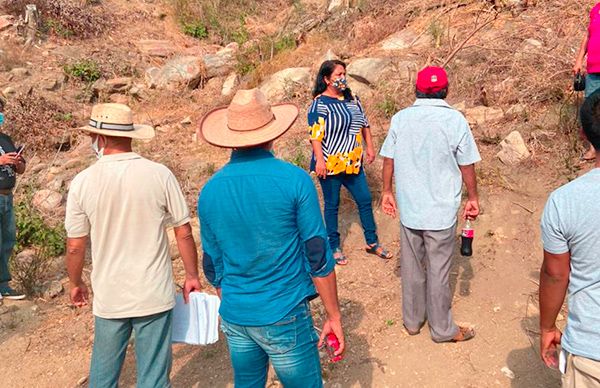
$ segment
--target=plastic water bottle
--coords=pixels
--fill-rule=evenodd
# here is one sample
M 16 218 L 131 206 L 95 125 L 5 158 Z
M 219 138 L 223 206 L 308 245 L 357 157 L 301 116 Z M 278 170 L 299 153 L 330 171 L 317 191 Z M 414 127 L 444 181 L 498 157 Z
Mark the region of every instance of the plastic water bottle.
M 472 243 L 474 236 L 474 231 L 471 225 L 471 221 L 467 219 L 461 233 L 461 256 L 472 256 L 473 253 L 472 248 Z
M 333 333 L 329 333 L 326 337 L 326 344 L 327 352 L 329 356 L 332 363 L 335 363 L 340 361 L 343 359 L 343 355 L 337 355 L 333 354 L 339 349 L 340 345 L 338 338 Z

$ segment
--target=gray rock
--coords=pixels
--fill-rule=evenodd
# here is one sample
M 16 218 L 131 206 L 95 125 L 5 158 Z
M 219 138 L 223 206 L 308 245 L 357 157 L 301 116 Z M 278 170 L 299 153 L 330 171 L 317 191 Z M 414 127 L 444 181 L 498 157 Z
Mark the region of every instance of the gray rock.
M 56 210 L 61 206 L 63 198 L 62 194 L 55 191 L 46 189 L 43 189 L 36 192 L 33 196 L 32 203 L 35 208 L 43 212 L 52 212 Z
M 350 63 L 347 68 L 347 74 L 358 81 L 372 85 L 377 83 L 381 79 L 392 69 L 392 61 L 388 58 L 361 58 Z
M 83 165 L 84 161 L 82 158 L 74 158 L 67 161 L 63 164 L 63 168 L 66 170 L 70 169 L 77 168 Z
M 498 108 L 489 107 L 483 106 L 478 106 L 466 109 L 466 117 L 470 124 L 475 124 L 480 125 L 488 122 L 500 120 L 504 117 L 504 113 L 502 109 Z
M 154 67 L 147 69 L 145 75 L 146 83 L 150 88 L 169 89 L 175 89 L 184 86 L 194 90 L 198 85 L 204 73 L 204 63 L 203 58 L 194 56 L 184 56 L 175 58 L 168 61 L 165 65 L 160 68 Z
M 518 131 L 512 131 L 500 144 L 502 149 L 496 156 L 505 164 L 510 165 L 514 165 L 530 157 L 530 153 L 521 135 Z
M 47 189 L 57 192 L 58 192 L 62 189 L 65 180 L 63 176 L 57 176 L 49 182 L 47 186 Z
M 224 96 L 228 96 L 233 95 L 235 91 L 239 84 L 239 76 L 235 73 L 231 73 L 225 79 L 223 83 L 221 94 Z
M 58 296 L 62 293 L 64 289 L 62 283 L 59 281 L 55 280 L 46 284 L 44 287 L 43 295 L 45 299 L 52 299 Z
M 203 56 L 203 60 L 205 69 L 205 74 L 206 78 L 210 78 L 228 75 L 233 69 L 236 63 L 236 56 L 238 52 L 238 47 L 236 43 L 235 45 L 229 45 L 214 54 L 207 54 Z
M 358 96 L 364 101 L 365 99 L 369 99 L 374 96 L 375 91 L 372 88 L 365 84 L 357 81 L 352 81 L 348 84 L 351 90 L 354 94 Z
M 271 102 L 275 102 L 284 98 L 285 97 L 291 97 L 297 89 L 308 90 L 311 86 L 310 68 L 306 67 L 298 67 L 285 69 L 273 74 L 265 81 L 261 84 L 260 89 L 267 97 Z

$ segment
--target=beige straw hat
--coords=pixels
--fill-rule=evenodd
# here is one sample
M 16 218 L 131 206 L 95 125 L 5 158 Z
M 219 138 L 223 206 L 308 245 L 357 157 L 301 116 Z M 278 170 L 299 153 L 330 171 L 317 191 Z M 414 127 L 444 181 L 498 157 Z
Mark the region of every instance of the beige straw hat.
M 122 104 L 108 103 L 95 105 L 92 109 L 91 117 L 87 125 L 79 129 L 89 132 L 107 136 L 120 137 L 124 137 L 136 139 L 149 139 L 154 137 L 155 133 L 153 127 L 148 125 L 133 124 L 133 114 L 131 110 L 128 106 Z
M 212 110 L 203 117 L 199 127 L 200 135 L 209 143 L 218 147 L 233 148 L 241 148 L 254 146 L 266 143 L 279 137 L 289 129 L 296 119 L 299 111 L 297 106 L 291 103 L 270 105 L 262 92 L 256 88 L 248 90 L 239 90 L 228 107 L 222 107 Z

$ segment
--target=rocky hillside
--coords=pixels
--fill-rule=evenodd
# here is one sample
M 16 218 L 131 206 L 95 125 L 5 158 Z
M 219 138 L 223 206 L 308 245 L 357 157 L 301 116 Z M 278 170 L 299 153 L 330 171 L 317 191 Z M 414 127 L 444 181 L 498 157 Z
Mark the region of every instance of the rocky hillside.
M 339 271 L 341 297 L 352 346 L 345 366 L 327 368 L 325 378 L 336 386 L 403 386 L 408 376 L 426 386 L 438 386 L 442 381 L 454 386 L 553 386 L 558 378 L 537 365 L 535 343 L 535 275 L 538 219 L 547 192 L 587 168 L 580 160 L 582 148 L 577 133 L 576 110 L 580 97 L 571 91 L 571 70 L 591 3 L 557 0 L 267 0 L 0 0 L 0 89 L 8 99 L 6 130 L 18 144 L 27 144 L 28 171 L 19 180 L 16 197 L 20 252 L 14 261 L 16 277 L 32 296 L 30 303 L 0 306 L 0 351 L 21 351 L 21 357 L 31 362 L 26 369 L 17 361 L 0 374 L 8 377 L 8 386 L 70 386 L 85 382 L 87 360 L 63 350 L 67 344 L 89 356 L 92 319 L 89 311 L 72 311 L 62 287 L 67 283 L 60 257 L 64 249 L 62 223 L 66 193 L 74 175 L 94 162 L 88 138 L 78 132 L 95 102 L 122 102 L 134 107 L 138 121 L 156 126 L 157 138 L 135 144 L 136 151 L 173 169 L 193 210 L 200 187 L 227 159 L 229 153 L 198 141 L 195 131 L 204 112 L 229 102 L 237 88 L 260 87 L 273 102 L 292 101 L 301 107 L 302 114 L 292 129 L 275 144 L 277 155 L 306 169 L 310 155 L 304 119 L 316 70 L 325 58 L 339 58 L 348 63 L 349 85 L 365 104 L 377 146 L 383 142 L 391 116 L 414 100 L 414 81 L 417 70 L 429 64 L 446 66 L 450 79 L 449 102 L 467 115 L 484 160 L 477 166 L 482 198 L 482 213 L 476 249 L 482 256 L 474 263 L 460 258 L 452 278 L 458 313 L 479 320 L 486 339 L 468 346 L 466 353 L 419 341 L 427 356 L 417 353 L 400 328 L 398 283 L 393 266 L 365 259 L 351 199 L 343 197 L 345 250 L 362 259 Z M 205 386 L 197 381 L 211 381 L 210 386 L 227 386 L 230 373 L 222 344 L 196 352 L 178 347 L 175 386 Z M 398 248 L 397 222 L 376 213 L 380 234 L 389 247 Z M 381 160 L 366 168 L 375 202 L 379 200 Z M 388 348 L 392 341 L 416 363 L 407 363 Z M 26 4 L 35 4 L 37 11 L 25 20 Z M 182 266 L 176 262 L 176 278 L 182 279 Z M 201 362 L 210 366 L 206 371 L 193 366 Z M 50 361 L 46 366 L 36 361 L 40 356 Z

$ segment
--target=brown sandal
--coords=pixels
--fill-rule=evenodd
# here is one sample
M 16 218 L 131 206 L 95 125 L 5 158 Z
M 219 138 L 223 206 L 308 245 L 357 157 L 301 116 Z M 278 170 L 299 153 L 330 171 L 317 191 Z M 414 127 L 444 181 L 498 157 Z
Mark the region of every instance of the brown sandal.
M 455 336 L 454 338 L 449 341 L 450 342 L 460 342 L 467 341 L 475 337 L 475 332 L 473 328 L 471 327 L 465 327 L 459 326 L 459 331 Z

